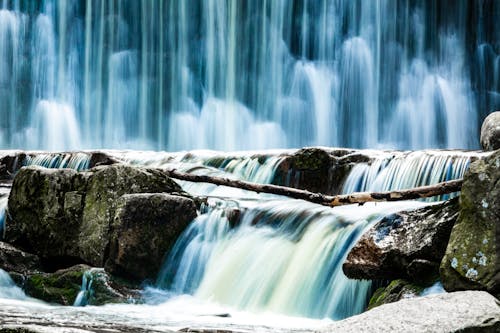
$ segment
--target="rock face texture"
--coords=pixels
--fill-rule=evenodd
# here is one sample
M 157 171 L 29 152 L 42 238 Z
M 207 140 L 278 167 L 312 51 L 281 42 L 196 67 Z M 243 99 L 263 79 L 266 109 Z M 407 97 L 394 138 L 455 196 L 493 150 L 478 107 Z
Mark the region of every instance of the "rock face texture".
M 412 284 L 405 280 L 401 279 L 393 280 L 387 287 L 377 289 L 371 298 L 368 306 L 368 310 L 382 305 L 398 301 L 403 299 L 412 298 L 419 296 L 423 289 L 421 286 L 416 285 Z
M 366 232 L 352 249 L 343 265 L 343 270 L 347 277 L 357 279 L 385 279 L 389 280 L 401 278 L 409 279 L 419 283 L 427 283 L 437 277 L 439 264 L 445 252 L 450 233 L 458 213 L 458 202 L 456 198 L 441 204 L 432 205 L 411 211 L 401 212 L 387 216 Z
M 396 303 L 386 304 L 359 315 L 336 322 L 327 328 L 317 332 L 354 332 L 358 333 L 368 332 L 372 333 L 381 332 L 437 332 L 449 333 L 454 332 L 479 332 L 492 333 L 500 331 L 500 308 L 496 299 L 488 293 L 479 291 L 466 291 L 462 292 L 447 293 L 403 300 Z
M 460 210 L 458 219 L 452 230 L 448 246 L 440 267 L 441 278 L 445 289 L 449 291 L 471 289 L 486 290 L 495 295 L 500 297 L 500 185 L 500 150 L 486 158 L 472 163 L 465 175 L 460 198 Z
M 496 111 L 487 116 L 484 121 L 481 128 L 481 134 L 480 139 L 481 145 L 485 151 L 490 151 L 500 149 L 500 111 Z
M 42 257 L 74 257 L 78 256 L 77 244 L 78 238 L 79 221 L 68 219 L 65 213 L 65 194 L 73 190 L 74 182 L 77 172 L 70 169 L 47 169 L 39 167 L 21 168 L 14 180 L 8 203 L 8 212 L 5 227 L 5 241 L 17 245 Z
M 97 267 L 103 267 L 110 255 L 110 241 L 114 238 L 113 257 L 109 262 L 110 267 L 128 277 L 134 275 L 126 269 L 138 270 L 134 277 L 138 279 L 149 277 L 156 274 L 163 256 L 186 226 L 197 215 L 194 201 L 186 197 L 168 195 L 163 193 L 173 193 L 185 195 L 180 186 L 160 171 L 155 169 L 134 167 L 120 164 L 114 164 L 109 166 L 100 166 L 84 172 L 79 172 L 69 169 L 47 169 L 35 166 L 22 168 L 15 178 L 8 204 L 8 211 L 5 229 L 5 240 L 15 246 L 33 253 L 41 258 L 43 264 L 50 263 L 50 269 L 54 270 L 80 263 L 85 263 Z M 137 193 L 161 193 L 139 196 L 126 196 Z M 119 215 L 116 209 L 121 202 Z
M 130 194 L 124 195 L 118 200 L 116 213 L 112 227 L 112 235 L 109 257 L 106 263 L 106 268 L 109 272 L 120 275 L 126 275 L 135 280 L 154 279 L 159 270 L 165 254 L 173 245 L 180 234 L 196 216 L 196 207 L 194 201 L 188 198 L 174 195 L 156 193 L 154 194 Z
M 87 179 L 82 214 L 82 219 L 79 231 L 78 244 L 81 258 L 94 266 L 100 267 L 104 265 L 107 248 L 109 245 L 110 227 L 113 221 L 118 200 L 122 195 L 131 193 L 182 192 L 180 186 L 156 169 L 137 168 L 119 164 L 110 166 L 102 166 L 92 169 Z
M 40 261 L 38 257 L 34 255 L 20 250 L 7 243 L 0 242 L 0 268 L 8 272 L 13 272 L 21 274 L 28 272 L 37 271 L 41 270 L 41 265 Z

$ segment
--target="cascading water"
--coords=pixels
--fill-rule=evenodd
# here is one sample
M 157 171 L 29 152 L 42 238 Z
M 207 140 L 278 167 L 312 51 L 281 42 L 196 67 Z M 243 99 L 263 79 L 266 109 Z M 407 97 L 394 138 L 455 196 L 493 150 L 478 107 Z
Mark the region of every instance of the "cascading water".
M 340 319 L 360 312 L 365 308 L 371 285 L 368 281 L 349 280 L 344 276 L 341 267 L 348 252 L 363 231 L 384 216 L 393 212 L 420 207 L 427 203 L 419 202 L 388 203 L 375 205 L 365 204 L 362 209 L 352 206 L 332 209 L 296 200 L 288 200 L 272 196 L 262 197 L 250 196 L 242 191 L 231 200 L 222 201 L 218 199 L 202 212 L 179 239 L 158 277 L 157 287 L 166 289 L 175 294 L 192 294 L 199 298 L 253 312 L 270 312 L 296 316 Z M 397 152 L 375 153 L 370 163 L 359 163 L 352 169 L 344 185 L 344 192 L 367 190 L 391 190 L 431 184 L 438 182 L 462 177 L 470 161 L 478 153 L 424 151 L 411 153 Z M 212 186 L 188 184 L 189 191 L 217 198 L 219 191 Z M 211 154 L 199 155 L 188 154 L 190 162 L 206 163 L 214 158 Z M 251 164 L 252 158 L 239 160 L 233 159 L 231 164 L 244 167 Z M 163 157 L 156 161 L 156 166 L 167 167 L 173 162 Z M 259 172 L 238 174 L 250 180 L 261 177 Z M 143 161 L 148 164 L 153 163 L 147 156 Z M 222 170 L 229 164 L 219 162 Z M 138 155 L 131 153 L 136 156 L 135 163 L 139 163 Z M 268 177 L 267 183 L 274 178 Z
M 96 0 L 42 1 L 2 0 L 0 8 L 0 147 L 47 149 L 104 148 L 168 149 L 173 150 L 209 148 L 227 150 L 297 147 L 311 145 L 354 147 L 385 147 L 405 149 L 450 147 L 463 149 L 477 147 L 478 127 L 484 117 L 500 105 L 498 29 L 500 6 L 497 1 L 369 1 L 299 0 L 217 1 L 213 0 L 175 1 Z

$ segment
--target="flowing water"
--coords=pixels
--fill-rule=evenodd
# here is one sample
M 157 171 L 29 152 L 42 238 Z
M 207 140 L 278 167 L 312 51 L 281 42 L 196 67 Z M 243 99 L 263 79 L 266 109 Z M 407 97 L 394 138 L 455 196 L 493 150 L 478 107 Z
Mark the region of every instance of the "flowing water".
M 478 129 L 482 118 L 500 106 L 500 65 L 499 32 L 500 4 L 496 1 L 409 1 L 265 0 L 247 1 L 209 0 L 178 1 L 94 0 L 1 0 L 0 8 L 0 148 L 65 150 L 79 148 L 123 148 L 167 150 L 200 149 L 236 150 L 296 147 L 318 145 L 363 148 L 387 147 L 402 149 L 478 147 Z
M 232 0 L 152 1 L 123 0 L 0 0 L 0 148 L 63 151 L 98 148 L 182 151 L 196 149 L 213 149 L 227 151 L 295 148 L 315 145 L 384 149 L 477 148 L 479 124 L 486 115 L 500 106 L 500 4 L 496 1 L 442 1 Z M 330 209 L 296 200 L 211 185 L 179 182 L 187 192 L 209 197 L 208 203 L 178 241 L 153 286 L 143 292 L 148 304 L 72 309 L 31 302 L 0 270 L 0 310 L 22 309 L 36 322 L 91 322 L 94 317 L 109 322 L 137 323 L 139 328 L 176 329 L 188 324 L 265 331 L 313 329 L 324 324 L 318 318 L 340 319 L 363 311 L 372 286 L 368 281 L 348 281 L 340 270 L 343 260 L 359 235 L 386 214 L 430 203 L 412 202 L 345 207 Z M 415 152 L 389 151 L 363 151 L 369 158 L 353 167 L 345 179 L 333 179 L 341 192 L 394 190 L 460 178 L 477 153 L 426 150 Z M 271 184 L 281 163 L 293 150 L 222 153 L 207 150 L 176 153 L 157 152 L 109 151 L 111 155 L 128 163 Z M 83 170 L 89 168 L 91 152 L 26 154 L 22 164 Z M 0 231 L 3 227 L 7 198 L 0 198 Z M 88 291 L 89 281 L 82 281 L 82 296 Z M 230 320 L 210 315 L 230 312 Z

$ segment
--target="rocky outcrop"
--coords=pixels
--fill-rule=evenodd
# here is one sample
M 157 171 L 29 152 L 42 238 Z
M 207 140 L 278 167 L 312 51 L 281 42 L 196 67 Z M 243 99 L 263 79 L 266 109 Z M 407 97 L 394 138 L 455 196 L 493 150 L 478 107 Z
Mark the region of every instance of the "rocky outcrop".
M 80 251 L 80 258 L 94 266 L 100 267 L 104 265 L 109 244 L 110 232 L 110 227 L 113 221 L 118 200 L 123 194 L 137 193 L 182 192 L 180 186 L 160 171 L 153 169 L 140 168 L 118 164 L 110 166 L 101 166 L 91 170 L 88 176 L 84 175 L 87 179 L 82 212 L 82 219 L 79 231 L 78 244 Z
M 403 300 L 396 303 L 386 304 L 375 308 L 362 314 L 336 322 L 317 332 L 350 332 L 363 333 L 392 332 L 396 333 L 417 332 L 479 332 L 492 333 L 500 331 L 500 308 L 496 299 L 486 292 L 474 291 L 447 293 Z
M 89 287 L 86 297 L 86 304 L 93 305 L 101 305 L 109 303 L 121 303 L 126 302 L 128 298 L 138 295 L 137 291 L 123 287 L 119 291 L 111 286 L 113 284 L 112 279 L 103 269 L 92 268 L 86 265 L 77 265 L 66 269 L 60 270 L 53 273 L 37 273 L 27 275 L 22 286 L 27 295 L 51 303 L 56 303 L 64 305 L 73 305 L 79 293 L 82 289 L 82 281 L 85 274 L 86 280 Z
M 158 195 L 127 198 L 117 221 L 116 230 L 120 236 L 115 235 L 111 229 L 121 197 L 126 194 L 157 192 L 176 193 L 186 195 L 176 183 L 159 170 L 116 164 L 109 166 L 101 166 L 80 173 L 70 169 L 49 169 L 33 166 L 21 169 L 15 179 L 9 199 L 5 235 L 6 241 L 41 257 L 44 268 L 54 270 L 80 263 L 86 263 L 96 267 L 103 267 L 109 256 L 110 240 L 122 238 L 120 245 L 113 248 L 113 259 L 109 263 L 116 263 L 117 270 L 125 274 L 127 268 L 134 266 L 140 268 L 137 278 L 149 277 L 166 250 L 196 214 L 196 209 L 192 200 L 187 198 Z M 134 261 L 129 266 L 120 260 L 127 260 L 134 257 L 130 251 L 141 250 L 135 254 L 150 260 L 147 268 Z M 139 241 L 146 243 L 141 249 L 136 248 Z M 151 256 L 145 255 L 143 251 L 153 251 Z M 154 237 L 158 237 L 158 242 L 149 243 Z M 155 232 L 162 232 L 161 236 L 155 236 Z M 131 244 L 126 244 L 125 239 L 129 240 Z
M 486 117 L 482 124 L 481 131 L 480 141 L 482 146 L 484 150 L 489 151 L 500 149 L 500 111 L 492 113 Z
M 188 198 L 174 195 L 155 193 L 157 194 L 130 194 L 124 195 L 118 200 L 116 213 L 112 227 L 112 237 L 109 255 L 105 268 L 114 274 L 125 275 L 135 280 L 153 279 L 159 271 L 165 254 L 173 245 L 181 233 L 196 216 L 196 207 L 194 201 Z
M 456 198 L 441 204 L 432 205 L 411 211 L 401 212 L 387 216 L 366 232 L 352 249 L 343 265 L 343 270 L 347 277 L 357 279 L 385 279 L 390 280 L 402 278 L 422 283 L 427 283 L 435 280 L 438 275 L 439 264 L 445 252 L 450 233 L 458 213 L 458 202 Z
M 465 175 L 460 198 L 460 210 L 458 220 L 452 230 L 448 246 L 440 267 L 441 278 L 445 289 L 449 291 L 471 289 L 486 290 L 495 295 L 500 297 L 500 194 L 500 151 L 497 151 L 490 156 L 472 163 Z

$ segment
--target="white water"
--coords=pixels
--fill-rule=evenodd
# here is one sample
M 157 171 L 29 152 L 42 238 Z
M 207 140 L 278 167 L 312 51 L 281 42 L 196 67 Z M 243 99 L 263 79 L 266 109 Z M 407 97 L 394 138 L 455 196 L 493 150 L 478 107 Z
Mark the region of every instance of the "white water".
M 296 0 L 217 1 L 213 0 L 169 1 L 144 1 L 52 0 L 40 1 L 4 0 L 0 5 L 0 148 L 59 149 L 103 148 L 166 149 L 174 151 L 185 149 L 209 149 L 232 150 L 297 147 L 319 145 L 364 148 L 384 147 L 399 149 L 442 148 L 478 148 L 478 129 L 482 118 L 500 106 L 498 30 L 498 4 L 466 1 L 451 2 Z
M 270 312 L 303 317 L 341 319 L 360 312 L 365 308 L 371 282 L 348 280 L 342 272 L 341 266 L 350 248 L 367 227 L 387 214 L 400 210 L 421 207 L 423 203 L 409 202 L 395 204 L 367 205 L 362 211 L 355 206 L 343 207 L 334 210 L 297 200 L 267 200 L 249 204 L 251 207 L 242 207 L 242 220 L 237 228 L 231 229 L 225 216 L 227 207 L 220 203 L 206 213 L 199 216 L 179 240 L 158 279 L 158 285 L 178 293 L 193 293 L 196 297 L 254 312 Z

